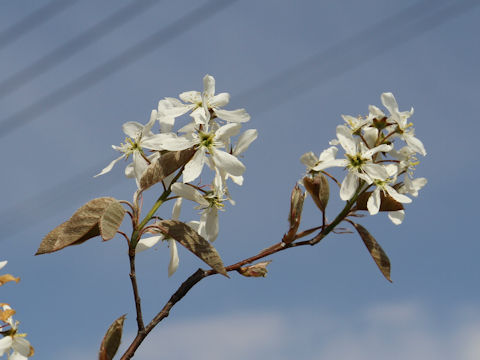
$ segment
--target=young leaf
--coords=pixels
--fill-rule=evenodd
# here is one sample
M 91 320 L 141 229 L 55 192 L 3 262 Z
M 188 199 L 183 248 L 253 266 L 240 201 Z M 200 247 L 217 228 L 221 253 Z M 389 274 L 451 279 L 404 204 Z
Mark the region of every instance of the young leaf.
M 390 261 L 388 257 L 384 251 L 380 246 L 372 235 L 362 226 L 358 224 L 354 223 L 353 224 L 371 255 L 373 259 L 382 273 L 388 281 L 392 282 L 390 275 Z
M 193 229 L 183 222 L 176 220 L 164 220 L 156 224 L 160 227 L 164 229 L 164 235 L 174 239 L 201 259 L 219 273 L 228 277 L 228 276 L 223 263 L 216 249 L 205 239 L 201 236 Z
M 394 211 L 403 210 L 404 208 L 402 204 L 391 197 L 391 196 L 387 194 L 385 195 L 382 190 L 380 193 L 381 201 L 379 211 Z M 368 210 L 367 206 L 367 202 L 369 197 L 373 192 L 366 192 L 359 195 L 356 202 L 356 210 Z
M 106 241 L 112 239 L 115 235 L 123 220 L 126 211 L 122 205 L 117 201 L 113 201 L 108 205 L 100 219 L 99 223 L 100 233 L 103 240 Z
M 323 212 L 325 212 L 326 207 L 328 203 L 329 197 L 329 184 L 327 178 L 322 173 L 318 173 L 312 178 L 306 175 L 303 179 L 303 183 L 306 189 L 319 209 Z
M 143 174 L 140 180 L 140 186 L 142 190 L 145 190 L 157 183 L 162 181 L 165 178 L 186 164 L 192 158 L 196 151 L 194 147 L 180 151 L 173 151 L 162 154 L 158 160 L 149 165 Z
M 122 315 L 122 316 L 115 320 L 109 328 L 106 333 L 102 341 L 99 353 L 99 360 L 111 360 L 115 355 L 119 347 L 121 340 L 123 330 L 123 326 L 126 315 Z
M 75 212 L 71 218 L 54 229 L 44 237 L 35 255 L 54 252 L 62 249 L 68 246 L 80 244 L 91 238 L 101 235 L 104 240 L 108 240 L 112 238 L 123 218 L 125 211 L 121 211 L 118 207 L 122 207 L 116 199 L 108 197 L 94 199 L 88 202 Z

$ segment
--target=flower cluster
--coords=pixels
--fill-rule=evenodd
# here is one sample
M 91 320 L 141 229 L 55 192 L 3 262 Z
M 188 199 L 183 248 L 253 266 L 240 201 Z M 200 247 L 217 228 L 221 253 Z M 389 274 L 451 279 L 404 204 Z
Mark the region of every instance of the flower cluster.
M 12 316 L 15 314 L 15 310 L 5 303 L 0 303 L 1 310 L 0 311 L 0 334 L 4 335 L 0 340 L 0 357 L 6 354 L 9 360 L 25 360 L 34 355 L 34 350 L 29 341 L 25 339 L 26 334 L 18 333 L 18 328 L 19 322 L 13 320 Z M 7 282 L 12 281 L 18 282 L 20 278 L 16 278 L 9 274 L 0 275 L 0 286 Z M 0 261 L 0 269 L 4 267 L 7 263 L 7 261 Z
M 364 117 L 354 117 L 342 114 L 345 124 L 337 126 L 336 134 L 337 138 L 329 142 L 332 146 L 322 152 L 318 158 L 312 151 L 301 156 L 301 162 L 306 165 L 308 173 L 313 175 L 332 167 L 344 167 L 348 171 L 340 186 L 340 199 L 347 201 L 355 200 L 364 193 L 368 198 L 366 207 L 372 216 L 382 210 L 389 211 L 389 217 L 394 224 L 400 224 L 404 218 L 404 211 L 401 205 L 413 201 L 406 195 L 417 196 L 419 191 L 428 181 L 424 178 L 414 178 L 413 173 L 418 162 L 416 154 L 426 155 L 425 149 L 421 141 L 416 138 L 412 123 L 407 121 L 413 114 L 413 108 L 409 111 L 399 111 L 398 105 L 392 93 L 382 93 L 381 98 L 382 103 L 389 112 L 388 116 L 376 106 L 370 105 L 368 115 Z M 390 211 L 388 206 L 381 206 L 387 202 L 399 205 L 402 209 Z M 402 140 L 405 145 L 398 150 L 394 149 L 394 140 Z M 345 153 L 343 158 L 336 158 L 339 144 Z
M 172 219 L 178 219 L 183 198 L 198 203 L 197 209 L 201 210 L 199 221 L 188 223 L 205 239 L 213 241 L 217 238 L 219 230 L 218 219 L 218 210 L 223 210 L 224 204 L 227 200 L 233 204 L 226 181 L 230 179 L 237 185 L 242 185 L 245 166 L 239 159 L 242 154 L 257 137 L 257 130 L 251 129 L 240 134 L 242 123 L 249 121 L 250 116 L 244 109 L 230 110 L 222 109 L 228 103 L 231 96 L 227 93 L 215 94 L 215 79 L 207 74 L 203 79 L 204 91 L 189 91 L 181 93 L 178 98 L 167 97 L 159 101 L 158 108 L 152 111 L 149 122 L 145 125 L 134 122 L 129 122 L 123 125 L 123 130 L 127 137 L 125 143 L 112 148 L 124 154 L 113 161 L 96 176 L 109 172 L 118 161 L 132 157 L 132 161 L 126 168 L 125 173 L 127 177 L 135 178 L 139 188 L 141 179 L 149 165 L 155 160 L 161 158 L 163 153 L 191 149 L 195 150 L 193 157 L 185 164 L 182 174 L 182 182 L 171 184 L 174 174 L 163 181 L 178 198 L 173 210 Z M 137 252 L 150 248 L 163 238 L 163 235 L 140 239 L 137 245 Z M 174 240 L 169 240 L 171 255 L 169 270 L 170 276 L 178 267 L 178 257 Z M 193 183 L 200 178 L 205 165 L 212 171 L 212 180 L 210 184 Z M 177 118 L 188 113 L 191 119 L 176 131 L 173 131 Z M 154 133 L 153 128 L 158 121 L 160 132 Z M 231 140 L 238 135 L 237 141 Z

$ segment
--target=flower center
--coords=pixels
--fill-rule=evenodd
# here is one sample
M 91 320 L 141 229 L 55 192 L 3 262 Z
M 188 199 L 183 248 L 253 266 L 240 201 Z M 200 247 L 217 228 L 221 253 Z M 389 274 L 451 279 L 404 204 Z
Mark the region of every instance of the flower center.
M 361 154 L 361 153 L 354 154 L 356 155 L 345 154 L 347 158 L 349 161 L 348 167 L 354 169 L 360 169 L 368 160 L 362 157 Z

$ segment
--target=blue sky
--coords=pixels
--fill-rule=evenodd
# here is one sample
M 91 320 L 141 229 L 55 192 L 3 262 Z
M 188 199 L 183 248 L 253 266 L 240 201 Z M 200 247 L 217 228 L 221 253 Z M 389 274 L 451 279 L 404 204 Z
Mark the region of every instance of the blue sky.
M 416 108 L 412 121 L 428 152 L 416 172 L 430 181 L 407 209 L 404 224 L 395 227 L 383 214 L 361 220 L 391 257 L 393 285 L 384 280 L 357 235 L 331 235 L 316 247 L 296 249 L 273 256 L 267 279 L 210 278 L 197 285 L 153 334 L 135 358 L 156 359 L 160 353 L 172 359 L 195 358 L 204 359 L 245 358 L 314 359 L 385 359 L 476 359 L 480 358 L 480 292 L 477 285 L 479 242 L 476 234 L 478 170 L 478 90 L 480 50 L 476 38 L 479 31 L 480 9 L 478 1 L 261 1 L 145 1 L 143 11 L 132 1 L 71 1 L 47 19 L 62 1 L 57 1 L 39 17 L 33 16 L 51 2 L 0 2 L 0 134 L 3 152 L 1 220 L 1 259 L 10 260 L 5 270 L 22 278 L 20 284 L 2 286 L 2 301 L 15 305 L 21 325 L 36 349 L 38 359 L 93 359 L 108 324 L 127 312 L 125 345 L 135 332 L 135 317 L 129 281 L 125 242 L 119 237 L 104 244 L 98 239 L 51 255 L 33 256 L 44 235 L 93 197 L 106 196 L 130 200 L 136 185 L 123 177 L 122 165 L 100 179 L 92 177 L 117 155 L 110 146 L 124 141 L 121 125 L 129 120 L 145 123 L 160 99 L 188 90 L 201 90 L 205 73 L 216 77 L 218 91 L 231 93 L 230 109 L 244 107 L 252 117 L 246 128 L 257 128 L 260 136 L 245 154 L 245 185 L 230 189 L 237 204 L 221 214 L 220 235 L 215 245 L 227 264 L 253 254 L 279 240 L 286 230 L 290 191 L 305 170 L 298 158 L 307 151 L 321 152 L 333 137 L 343 114 L 366 114 L 369 103 L 380 106 L 380 93 L 393 91 L 402 109 Z M 146 317 L 151 318 L 183 280 L 203 264 L 181 248 L 180 267 L 174 276 L 167 278 L 168 248 L 160 246 L 138 256 L 138 271 Z M 305 226 L 316 224 L 318 214 L 310 203 L 304 213 Z M 330 217 L 341 204 L 337 194 L 332 193 Z M 39 73 L 42 58 L 46 67 Z

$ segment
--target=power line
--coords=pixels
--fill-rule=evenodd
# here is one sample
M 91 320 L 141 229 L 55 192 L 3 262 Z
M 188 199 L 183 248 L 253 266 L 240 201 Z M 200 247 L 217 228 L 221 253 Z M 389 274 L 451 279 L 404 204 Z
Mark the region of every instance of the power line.
M 423 0 L 379 22 L 375 23 L 358 33 L 322 51 L 287 69 L 283 72 L 270 78 L 256 87 L 247 90 L 235 97 L 237 103 L 248 105 L 249 109 L 257 114 L 267 110 L 278 104 L 278 98 L 284 103 L 310 90 L 321 82 L 325 82 L 367 62 L 371 58 L 382 54 L 455 17 L 479 5 L 480 1 L 476 0 L 447 1 L 447 6 L 441 7 L 443 1 L 435 1 Z M 296 90 L 286 95 L 286 91 L 293 88 Z
M 134 1 L 123 7 L 106 18 L 75 37 L 75 38 L 60 46 L 23 69 L 11 75 L 0 83 L 0 99 L 28 83 L 43 73 L 57 66 L 90 44 L 100 39 L 127 22 L 144 12 L 160 0 L 148 0 Z
M 463 1 L 457 1 L 453 4 L 432 12 L 432 8 L 427 7 L 428 1 L 422 1 L 378 23 L 324 51 L 317 54 L 281 73 L 269 79 L 258 86 L 235 96 L 238 101 L 239 97 L 242 103 L 250 102 L 249 109 L 254 108 L 256 113 L 265 111 L 274 106 L 270 99 L 276 99 L 276 104 L 279 97 L 271 96 L 276 92 L 281 94 L 282 103 L 291 100 L 313 87 L 313 83 L 318 84 L 341 74 L 377 55 L 382 51 L 378 48 L 376 52 L 364 51 L 370 56 L 354 57 L 359 61 L 337 62 L 352 50 L 348 46 L 354 46 L 358 49 L 376 44 L 380 47 L 386 46 L 385 52 L 432 28 L 441 24 L 480 4 L 478 1 L 467 0 Z M 2 211 L 0 215 L 4 232 L 8 234 L 9 226 L 15 228 L 14 221 L 20 218 L 19 213 L 25 214 L 27 211 L 30 218 L 38 219 L 38 211 L 42 210 L 43 215 L 52 212 L 45 209 L 45 204 L 53 204 L 52 199 L 59 197 L 59 193 L 71 197 L 72 189 L 76 189 L 75 194 L 80 195 L 79 189 L 85 186 L 85 170 L 83 172 L 30 199 L 19 206 Z M 112 159 L 106 159 L 91 169 L 87 173 L 94 173 Z M 379 44 L 379 41 L 389 37 L 397 41 L 386 44 Z M 407 18 L 413 10 L 416 14 L 415 19 L 407 21 Z M 292 83 L 296 90 L 285 96 L 286 89 L 292 88 Z M 407 24 L 394 28 L 393 25 L 399 25 L 399 20 L 405 20 Z M 305 76 L 315 68 L 317 72 L 310 78 Z M 372 33 L 373 29 L 382 29 L 381 38 L 378 32 Z M 110 185 L 120 179 L 112 177 Z M 381 28 L 386 24 L 393 24 L 391 27 Z M 369 36 L 378 35 L 373 39 Z M 299 88 L 299 83 L 305 87 Z M 326 69 L 316 69 L 317 67 Z M 362 34 L 363 38 L 358 35 Z
M 76 3 L 78 0 L 53 0 L 43 7 L 35 11 L 21 20 L 12 25 L 0 33 L 0 49 L 14 42 L 19 38 L 47 21 L 62 11 Z
M 148 54 L 182 34 L 208 19 L 215 14 L 238 0 L 210 0 L 204 5 L 189 12 L 189 13 L 165 28 L 158 31 L 132 46 L 127 49 L 117 56 L 96 67 L 92 70 L 78 77 L 72 81 L 56 89 L 25 108 L 4 119 L 0 124 L 1 129 L 0 139 L 20 127 L 28 123 L 72 98 L 125 67 L 139 60 Z

